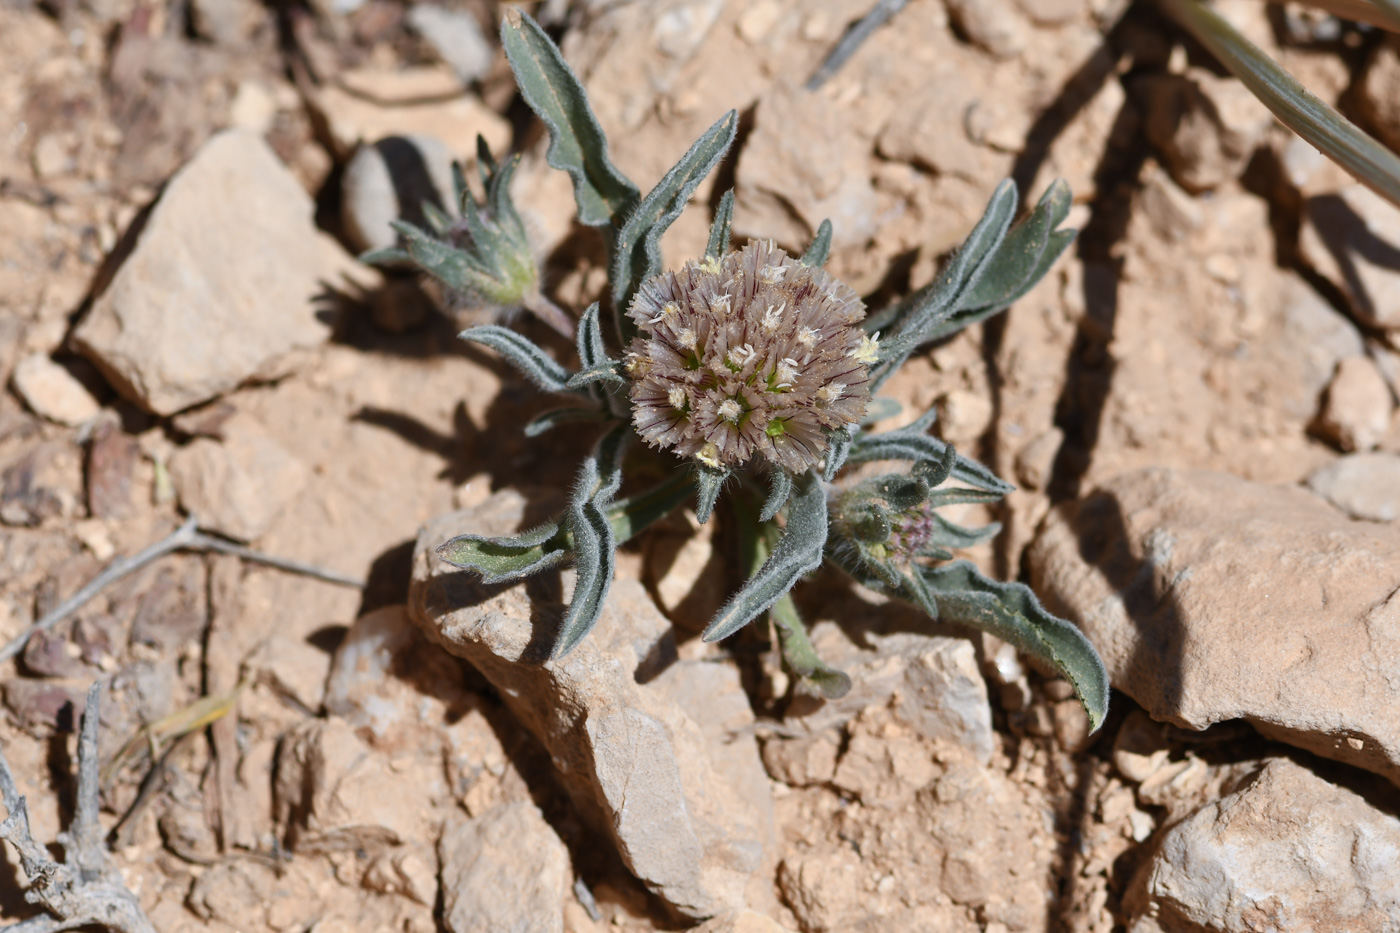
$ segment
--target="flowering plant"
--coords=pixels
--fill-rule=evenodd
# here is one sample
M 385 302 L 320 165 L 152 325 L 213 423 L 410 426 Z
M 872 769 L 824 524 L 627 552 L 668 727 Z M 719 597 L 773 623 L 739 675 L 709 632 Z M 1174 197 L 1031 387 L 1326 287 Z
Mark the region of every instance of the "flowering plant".
M 1028 291 L 1074 239 L 1074 231 L 1057 229 L 1071 206 L 1068 189 L 1058 181 L 1016 225 L 1017 192 L 1009 180 L 995 190 L 985 215 L 931 286 L 871 317 L 854 291 L 824 270 L 832 231 L 826 222 L 800 258 L 762 240 L 731 250 L 732 191 L 720 198 L 704 255 L 670 272 L 662 269 L 657 241 L 736 138 L 737 114 L 732 110 L 713 125 L 645 197 L 613 164 L 583 87 L 546 33 L 526 14 L 512 11 L 502 25 L 502 41 L 524 98 L 550 131 L 548 162 L 572 177 L 580 222 L 603 229 L 611 252 L 606 308 L 596 302 L 580 315 L 575 331 L 579 368 L 571 371 L 515 330 L 495 324 L 470 328 L 461 337 L 492 347 L 542 389 L 574 400 L 525 426 L 532 437 L 566 420 L 597 419 L 607 428 L 582 464 L 566 511 L 558 519 L 512 537 L 458 536 L 439 547 L 438 556 L 491 582 L 511 581 L 571 561 L 578 578 L 552 653 L 561 658 L 583 639 L 598 619 L 612 579 L 616 548 L 695 494 L 697 520 L 708 521 L 727 483 L 752 573 L 704 629 L 705 640 L 723 639 L 768 612 L 790 670 L 830 697 L 849 690 L 849 678 L 817 658 L 789 592 L 827 559 L 866 586 L 921 607 L 928 615 L 988 631 L 1053 667 L 1070 680 L 1096 729 L 1105 715 L 1109 685 L 1099 656 L 1075 626 L 1046 612 L 1023 584 L 991 581 L 951 552 L 994 536 L 1000 527 L 962 528 L 937 513 L 941 505 L 997 502 L 1013 488 L 929 433 L 933 412 L 894 432 L 867 431 L 875 391 L 919 348 L 997 313 Z M 539 289 L 526 243 L 500 169 L 483 155 L 493 227 L 483 222 L 465 183 L 459 186 L 465 225 L 441 216 L 431 232 L 401 224 L 406 247 L 375 258 L 413 262 L 454 290 L 488 292 L 500 303 Z M 672 475 L 653 488 L 619 499 L 624 455 L 633 436 L 664 453 Z M 847 463 L 906 462 L 907 472 L 851 479 L 840 476 Z M 612 324 L 615 351 L 605 337 L 605 320 Z

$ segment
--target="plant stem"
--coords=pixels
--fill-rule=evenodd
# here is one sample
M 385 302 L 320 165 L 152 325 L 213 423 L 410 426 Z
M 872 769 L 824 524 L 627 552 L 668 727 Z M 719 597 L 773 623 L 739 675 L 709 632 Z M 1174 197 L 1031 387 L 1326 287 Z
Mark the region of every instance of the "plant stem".
M 529 312 L 566 338 L 574 339 L 575 334 L 575 325 L 573 319 L 560 307 L 537 290 L 525 295 L 521 301 L 522 306 Z

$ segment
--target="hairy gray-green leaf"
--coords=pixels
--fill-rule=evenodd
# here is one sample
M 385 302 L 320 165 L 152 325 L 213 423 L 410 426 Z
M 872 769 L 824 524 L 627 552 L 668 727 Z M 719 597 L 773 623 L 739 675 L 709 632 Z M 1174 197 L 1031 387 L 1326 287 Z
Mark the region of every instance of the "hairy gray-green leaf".
M 541 413 L 526 423 L 522 431 L 526 437 L 537 437 L 562 424 L 601 420 L 606 417 L 605 413 L 596 408 L 579 407 L 575 406 L 552 410 Z
M 719 494 L 724 484 L 732 474 L 728 468 L 714 468 L 697 464 L 694 471 L 697 501 L 696 506 L 697 521 L 702 524 L 706 523 L 712 514 Z
M 787 520 L 782 536 L 762 566 L 726 604 L 711 621 L 701 636 L 706 641 L 716 641 L 734 633 L 770 607 L 804 575 L 821 565 L 828 529 L 827 504 L 823 484 L 814 470 L 808 470 L 795 480 L 793 493 L 788 503 Z
M 718 163 L 734 140 L 738 123 L 737 112 L 731 110 L 707 130 L 634 210 L 627 215 L 615 239 L 610 277 L 611 293 L 624 343 L 631 338 L 633 326 L 623 313 L 636 289 L 643 280 L 661 272 L 659 237 L 681 213 L 694 190 Z
M 1074 231 L 1068 231 L 1058 240 L 1052 239 L 1059 225 L 1064 221 L 1072 205 L 1071 191 L 1063 180 L 1057 179 L 1051 184 L 1034 209 L 1026 218 L 1012 227 L 977 282 L 958 299 L 959 309 L 1004 308 L 1024 293 L 1028 286 L 1038 280 L 1048 266 L 1074 239 Z M 1053 253 L 1046 263 L 1046 252 Z
M 806 266 L 823 266 L 827 260 L 830 250 L 833 232 L 833 228 L 829 219 L 823 219 L 811 243 L 800 259 L 801 263 Z
M 609 362 L 602 334 L 600 319 L 600 307 L 598 302 L 594 302 L 585 311 L 579 320 L 576 338 L 576 345 L 583 370 L 591 369 Z
M 461 535 L 453 538 L 437 548 L 436 553 L 443 560 L 455 566 L 480 573 L 484 583 L 491 584 L 518 580 L 561 563 L 568 555 L 558 522 L 550 522 L 515 536 L 492 537 L 473 535 Z
M 767 522 L 772 520 L 787 501 L 793 488 L 793 479 L 791 473 L 775 465 L 769 470 L 770 490 L 759 515 L 759 522 Z
M 848 458 L 853 462 L 868 462 L 880 460 L 941 461 L 946 455 L 948 446 L 945 442 L 916 430 L 914 424 L 906 428 L 880 434 L 861 434 L 852 443 Z M 984 465 L 959 454 L 951 472 L 951 476 L 976 488 L 1004 496 L 1016 488 L 1002 480 Z
M 730 230 L 735 200 L 732 188 L 722 196 L 713 218 L 705 254 L 706 259 L 718 259 L 729 252 Z
M 548 164 L 571 175 L 581 223 L 592 226 L 608 226 L 629 213 L 639 201 L 639 189 L 609 161 L 607 140 L 589 104 L 583 86 L 552 40 L 529 15 L 513 8 L 504 15 L 500 38 L 523 98 L 548 129 L 551 141 L 547 154 Z
M 621 483 L 621 454 L 626 437 L 625 426 L 619 425 L 601 439 L 594 453 L 584 461 L 565 519 L 571 539 L 577 576 L 574 593 L 566 612 L 552 654 L 556 658 L 565 656 L 585 637 L 598 620 L 615 571 L 616 541 L 611 520 L 607 510 Z
M 460 339 L 483 344 L 494 349 L 536 385 L 548 392 L 567 392 L 570 373 L 545 353 L 543 349 L 511 329 L 495 325 L 484 325 L 467 329 L 459 334 Z
M 846 462 L 853 443 L 853 436 L 851 427 L 839 427 L 827 433 L 827 448 L 823 470 L 825 478 L 829 481 L 833 481 Z
M 617 386 L 625 385 L 626 381 L 617 371 L 617 364 L 613 361 L 607 361 L 602 364 L 588 369 L 583 370 L 570 376 L 566 384 L 567 388 L 571 390 L 580 390 L 595 384 L 602 383 Z
M 1094 647 L 1076 626 L 1047 612 L 1029 588 L 1019 583 L 1004 583 L 987 579 L 969 562 L 960 561 L 938 568 L 922 570 L 924 583 L 937 601 L 942 620 L 961 623 L 989 633 L 1011 644 L 1021 651 L 1051 665 L 1072 684 L 1088 715 L 1092 730 L 1098 730 L 1106 716 L 1109 698 L 1108 676 L 1102 661 Z

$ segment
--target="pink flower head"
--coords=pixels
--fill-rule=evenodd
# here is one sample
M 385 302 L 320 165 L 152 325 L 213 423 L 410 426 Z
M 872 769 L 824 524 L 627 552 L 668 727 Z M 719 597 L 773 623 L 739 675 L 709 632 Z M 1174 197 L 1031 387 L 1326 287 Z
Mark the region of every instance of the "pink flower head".
M 818 463 L 826 449 L 826 432 L 859 421 L 868 401 L 868 365 L 876 360 L 877 343 L 858 326 L 866 311 L 853 290 L 818 267 L 805 266 L 769 242 L 755 242 L 722 258 L 688 263 L 680 270 L 666 272 L 643 283 L 626 313 L 641 331 L 628 349 L 627 370 L 632 379 L 633 421 L 638 433 L 652 446 L 669 449 L 713 467 L 734 467 L 758 455 L 796 474 Z

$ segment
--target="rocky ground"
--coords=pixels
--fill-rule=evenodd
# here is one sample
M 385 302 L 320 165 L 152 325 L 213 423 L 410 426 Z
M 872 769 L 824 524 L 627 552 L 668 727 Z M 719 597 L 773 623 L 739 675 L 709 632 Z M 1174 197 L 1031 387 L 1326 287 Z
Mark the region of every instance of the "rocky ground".
M 877 306 L 928 282 L 1004 176 L 1035 198 L 1055 176 L 1072 185 L 1081 240 L 1040 286 L 1003 316 L 917 358 L 885 390 L 910 409 L 938 406 L 938 432 L 1016 483 L 996 543 L 972 555 L 990 573 L 1022 579 L 1095 641 L 1116 687 L 1109 720 L 1094 736 L 1071 693 L 990 638 L 935 625 L 828 574 L 798 590 L 820 651 L 857 684 L 840 702 L 796 697 L 761 626 L 716 647 L 696 634 L 738 577 L 725 527 L 680 513 L 620 554 L 619 578 L 599 629 L 563 663 L 539 666 L 534 623 L 558 609 L 558 581 L 501 589 L 444 570 L 430 550 L 453 532 L 519 529 L 555 507 L 586 430 L 527 442 L 518 426 L 550 404 L 499 362 L 452 336 L 483 309 L 441 306 L 417 284 L 353 262 L 484 136 L 495 152 L 524 152 L 513 192 L 530 217 L 554 301 L 579 309 L 603 289 L 602 243 L 573 221 L 568 179 L 544 165 L 542 142 L 493 37 L 496 5 L 359 0 L 261 5 L 253 0 L 4 0 L 0 16 L 0 642 L 16 636 L 117 559 L 165 537 L 192 513 L 207 532 L 350 578 L 334 583 L 223 553 L 182 550 L 127 576 L 0 666 L 0 741 L 42 843 L 70 824 L 77 723 L 90 682 L 103 679 L 101 800 L 115 865 L 159 931 L 332 930 L 1095 931 L 1400 930 L 1400 214 L 1294 137 L 1145 3 L 1110 0 L 913 0 L 817 92 L 801 85 L 870 0 L 550 0 L 533 6 L 585 79 L 619 166 L 646 189 L 726 109 L 742 113 L 737 148 L 662 242 L 670 261 L 699 254 L 717 195 L 736 190 L 735 232 L 800 250 L 824 217 L 836 225 L 831 268 Z M 1223 0 L 1225 14 L 1310 86 L 1394 146 L 1400 144 L 1400 44 L 1294 7 Z M 17 855 L 0 865 L 0 917 L 31 918 Z M 542 326 L 529 333 L 567 355 Z

